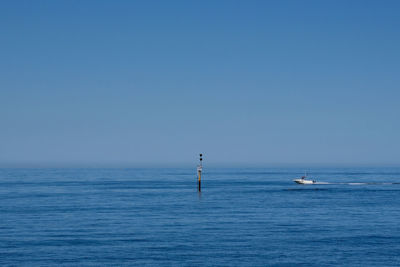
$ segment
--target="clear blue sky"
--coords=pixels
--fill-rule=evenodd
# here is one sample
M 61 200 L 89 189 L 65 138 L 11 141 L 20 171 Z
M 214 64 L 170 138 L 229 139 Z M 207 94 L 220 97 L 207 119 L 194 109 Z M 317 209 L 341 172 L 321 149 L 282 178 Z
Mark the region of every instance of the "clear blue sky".
M 275 164 L 398 164 L 400 157 L 400 74 L 400 1 L 334 1 L 0 1 L 0 165 L 126 165 L 132 166 L 196 164 L 198 152 L 204 153 L 205 163 L 271 166 Z

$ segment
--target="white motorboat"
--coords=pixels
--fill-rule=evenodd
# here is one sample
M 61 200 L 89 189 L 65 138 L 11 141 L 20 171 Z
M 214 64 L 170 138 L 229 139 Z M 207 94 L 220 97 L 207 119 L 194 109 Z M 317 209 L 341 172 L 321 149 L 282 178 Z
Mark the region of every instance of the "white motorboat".
M 313 184 L 317 182 L 314 180 L 309 180 L 305 178 L 307 178 L 306 174 L 305 176 L 302 176 L 301 178 L 293 180 L 295 183 L 300 184 Z

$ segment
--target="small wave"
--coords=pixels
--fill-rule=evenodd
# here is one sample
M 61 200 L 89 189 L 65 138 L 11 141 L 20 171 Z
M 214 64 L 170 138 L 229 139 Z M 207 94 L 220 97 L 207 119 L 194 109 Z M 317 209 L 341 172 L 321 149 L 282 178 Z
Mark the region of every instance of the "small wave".
M 309 190 L 316 191 L 330 191 L 333 189 L 323 188 L 289 188 L 287 189 L 283 189 L 283 191 L 311 191 Z

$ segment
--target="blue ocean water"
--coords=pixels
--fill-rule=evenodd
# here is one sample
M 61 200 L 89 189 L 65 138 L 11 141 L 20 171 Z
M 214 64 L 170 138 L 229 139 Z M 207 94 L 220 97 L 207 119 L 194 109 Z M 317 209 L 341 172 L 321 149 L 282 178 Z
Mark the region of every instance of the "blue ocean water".
M 0 266 L 102 266 L 151 265 L 162 266 L 353 266 L 400 266 L 400 168 L 324 168 L 311 170 L 312 177 L 328 184 L 298 185 L 291 181 L 302 175 L 304 170 L 295 168 L 204 169 L 202 193 L 197 193 L 195 169 L 0 169 Z

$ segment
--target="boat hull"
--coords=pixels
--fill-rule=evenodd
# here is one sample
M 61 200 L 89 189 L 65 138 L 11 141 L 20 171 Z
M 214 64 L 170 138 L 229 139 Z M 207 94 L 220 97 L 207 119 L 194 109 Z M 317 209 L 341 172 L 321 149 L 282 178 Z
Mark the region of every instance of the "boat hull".
M 294 183 L 301 184 L 313 184 L 316 182 L 312 180 L 300 179 L 296 179 L 292 181 L 296 182 Z

